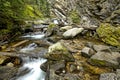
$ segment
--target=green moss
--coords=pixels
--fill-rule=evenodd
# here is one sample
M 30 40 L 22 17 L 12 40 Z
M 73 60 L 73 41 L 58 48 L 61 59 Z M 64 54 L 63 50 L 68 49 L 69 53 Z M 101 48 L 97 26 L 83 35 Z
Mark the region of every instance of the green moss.
M 50 23 L 48 29 L 52 29 L 52 28 L 56 27 L 56 24 L 52 23 Z
M 113 26 L 107 23 L 102 23 L 98 29 L 97 28 L 97 32 L 102 41 L 108 44 L 115 46 L 120 46 L 120 26 L 116 27 Z
M 91 59 L 91 62 L 96 65 L 101 66 L 106 66 L 106 62 L 101 60 Z
M 76 10 L 74 10 L 70 12 L 69 15 L 73 22 L 74 23 L 79 23 L 80 22 L 80 18 Z
M 43 16 L 41 12 L 37 9 L 35 9 L 30 5 L 26 5 L 24 12 L 24 16 L 28 18 L 34 18 L 32 19 L 42 18 Z

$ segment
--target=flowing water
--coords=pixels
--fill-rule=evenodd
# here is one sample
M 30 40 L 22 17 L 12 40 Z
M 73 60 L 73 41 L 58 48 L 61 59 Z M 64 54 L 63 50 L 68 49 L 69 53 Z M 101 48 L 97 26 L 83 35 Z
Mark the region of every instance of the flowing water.
M 19 78 L 15 80 L 45 80 L 45 77 L 46 73 L 40 69 L 40 65 L 45 62 L 46 62 L 46 59 L 40 58 L 35 59 L 35 58 L 26 57 L 25 62 L 21 68 L 19 70 L 22 74 L 20 75 L 24 74 L 21 72 L 25 72 L 26 74 L 22 76 L 18 77 Z M 27 71 L 26 72 L 26 70 L 27 70 Z
M 23 66 L 19 68 L 18 73 L 17 73 L 15 78 L 11 79 L 12 80 L 45 80 L 46 73 L 40 69 L 40 65 L 47 61 L 47 60 L 42 58 L 39 56 L 36 57 L 36 58 L 28 56 L 26 57 L 22 57 L 23 65 Z M 40 33 L 35 34 L 37 33 L 28 34 L 21 37 L 29 39 L 31 39 L 29 40 L 34 39 L 43 39 L 45 35 L 45 34 L 41 32 L 42 33 Z M 27 46 L 21 49 L 20 52 L 26 53 L 27 52 L 32 52 L 33 51 L 38 47 L 37 44 L 33 43 L 32 43 Z M 37 53 L 32 53 L 33 55 Z

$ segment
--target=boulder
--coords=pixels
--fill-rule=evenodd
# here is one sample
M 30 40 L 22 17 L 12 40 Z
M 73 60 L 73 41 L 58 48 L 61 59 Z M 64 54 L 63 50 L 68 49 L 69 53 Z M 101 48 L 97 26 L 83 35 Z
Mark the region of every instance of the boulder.
M 120 48 L 120 25 L 116 27 L 111 25 L 112 24 L 107 23 L 103 23 L 99 25 L 101 26 L 98 28 L 97 27 L 97 31 L 96 29 L 97 33 L 102 41 L 113 46 L 119 46 Z
M 63 37 L 66 38 L 72 38 L 79 34 L 80 33 L 85 29 L 83 28 L 74 28 L 70 29 L 63 33 Z
M 100 79 L 98 80 L 117 80 L 117 77 L 115 73 L 104 73 L 100 75 Z
M 71 27 L 73 26 L 63 26 L 65 27 L 61 27 L 60 30 L 61 31 L 66 31 L 73 28 Z
M 111 51 L 110 50 L 109 46 L 101 45 L 93 45 L 93 49 L 98 52 L 99 51 L 105 51 L 103 50 L 107 51 Z
M 92 65 L 101 66 L 105 67 L 106 66 L 114 68 L 118 68 L 119 66 L 118 57 L 120 57 L 120 53 L 118 52 L 110 52 L 112 53 L 106 52 L 97 52 L 96 54 L 91 57 L 89 61 Z
M 88 47 L 84 47 L 81 52 L 82 56 L 89 58 L 90 57 L 94 54 L 95 54 L 95 51 L 92 49 Z
M 48 48 L 48 52 L 49 53 L 45 54 L 45 57 L 48 59 L 60 61 L 59 60 L 74 61 L 74 59 L 71 53 L 69 53 L 69 52 L 65 46 L 60 42 L 58 42 L 52 45 Z

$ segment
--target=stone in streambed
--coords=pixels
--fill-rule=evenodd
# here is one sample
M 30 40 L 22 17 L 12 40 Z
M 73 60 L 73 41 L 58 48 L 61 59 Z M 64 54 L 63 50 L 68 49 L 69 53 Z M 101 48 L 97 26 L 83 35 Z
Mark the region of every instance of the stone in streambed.
M 83 28 L 74 28 L 70 29 L 63 33 L 63 37 L 66 38 L 72 38 L 79 34 L 80 33 L 85 29 Z
M 110 50 L 109 46 L 101 45 L 93 45 L 93 49 L 98 52 L 99 51 L 109 51 L 110 53 Z
M 95 54 L 95 51 L 92 49 L 88 47 L 84 47 L 81 52 L 82 56 L 89 58 L 90 57 L 94 54 Z
M 118 52 L 110 52 L 112 53 L 106 52 L 97 52 L 96 54 L 91 57 L 89 61 L 92 65 L 101 66 L 105 67 L 106 66 L 114 68 L 118 68 L 119 66 L 118 58 L 120 57 L 120 53 Z

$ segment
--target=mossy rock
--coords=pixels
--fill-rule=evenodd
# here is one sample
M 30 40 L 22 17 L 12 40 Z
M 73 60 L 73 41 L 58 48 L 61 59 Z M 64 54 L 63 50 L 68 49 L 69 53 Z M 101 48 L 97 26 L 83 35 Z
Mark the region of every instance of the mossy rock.
M 69 52 L 65 46 L 60 42 L 58 42 L 49 47 L 48 52 L 45 56 L 45 58 L 52 60 L 58 61 L 62 60 L 69 61 L 74 61 L 74 59 L 71 53 L 69 53 Z
M 120 25 L 116 27 L 115 27 L 108 23 L 104 23 L 100 24 L 100 27 L 96 30 L 98 34 L 98 35 L 101 39 L 102 41 L 113 46 L 117 46 L 120 47 Z

